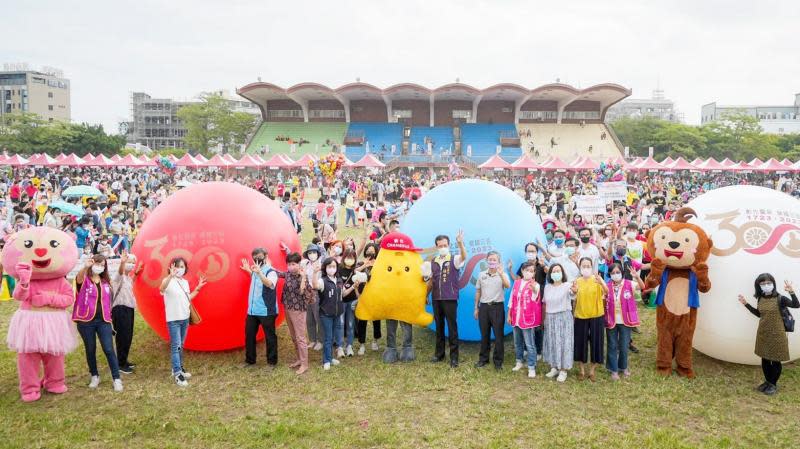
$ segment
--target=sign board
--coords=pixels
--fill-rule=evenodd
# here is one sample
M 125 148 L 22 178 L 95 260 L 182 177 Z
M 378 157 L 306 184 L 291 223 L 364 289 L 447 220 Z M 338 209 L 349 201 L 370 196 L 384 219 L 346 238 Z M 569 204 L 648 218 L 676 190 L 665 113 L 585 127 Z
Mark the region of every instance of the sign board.
M 579 214 L 585 217 L 599 215 L 606 215 L 606 202 L 603 197 L 596 195 L 576 195 L 574 198 L 576 206 L 575 213 Z
M 627 198 L 627 184 L 623 181 L 619 181 L 615 182 L 601 182 L 597 183 L 597 188 L 598 194 L 606 203 L 610 203 L 614 201 L 625 201 Z

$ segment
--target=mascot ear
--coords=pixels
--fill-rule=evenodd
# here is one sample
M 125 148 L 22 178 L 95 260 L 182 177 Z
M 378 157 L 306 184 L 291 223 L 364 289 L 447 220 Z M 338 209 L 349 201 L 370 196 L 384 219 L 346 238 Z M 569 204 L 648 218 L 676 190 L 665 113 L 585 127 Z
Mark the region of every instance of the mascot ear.
M 708 247 L 709 253 L 710 253 L 714 246 L 713 241 L 711 237 L 710 236 L 707 240 Z

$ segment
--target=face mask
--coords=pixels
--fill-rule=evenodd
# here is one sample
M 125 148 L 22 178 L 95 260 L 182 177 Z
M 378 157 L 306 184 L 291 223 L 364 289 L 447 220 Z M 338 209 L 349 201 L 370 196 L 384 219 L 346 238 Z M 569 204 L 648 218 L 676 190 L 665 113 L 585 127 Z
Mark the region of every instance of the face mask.
M 134 269 L 135 265 L 136 264 L 130 263 L 126 263 L 125 267 L 125 271 L 129 272 Z
M 537 253 L 535 252 L 527 252 L 526 254 L 526 258 L 529 262 L 530 261 L 536 260 L 537 256 Z
M 533 277 L 534 275 L 535 274 L 529 271 L 525 271 L 521 274 L 523 275 L 523 279 L 527 280 L 531 280 Z
M 326 268 L 326 273 L 331 277 L 335 276 L 337 272 L 337 268 L 333 266 L 328 266 L 330 267 Z
M 349 258 L 344 260 L 345 264 L 345 265 L 349 266 L 353 266 L 355 263 L 355 259 L 354 259 Z
M 260 257 L 258 258 L 254 258 L 254 262 L 255 264 L 260 266 L 264 264 L 265 259 Z
M 554 239 L 553 238 L 552 234 L 548 233 L 547 232 L 546 237 L 547 241 L 550 242 Z
M 447 256 L 449 253 L 449 248 L 445 247 L 443 248 L 438 248 L 438 254 L 443 257 Z
M 638 232 L 633 231 L 629 231 L 625 233 L 628 239 L 633 239 L 636 237 L 637 233 Z
M 565 250 L 565 254 L 569 256 L 575 254 L 576 250 L 574 247 L 566 247 Z
M 316 261 L 318 259 L 318 255 L 315 253 L 309 253 L 308 256 L 308 260 L 312 262 Z
M 553 282 L 560 282 L 562 279 L 562 273 L 560 272 L 556 272 L 551 274 L 551 279 L 552 277 Z
M 581 237 L 580 240 L 582 243 L 586 244 L 590 242 L 590 237 L 586 236 L 585 237 Z
M 774 285 L 771 283 L 768 283 L 764 284 L 760 284 L 760 287 L 764 295 L 771 295 L 774 289 Z
M 622 257 L 627 253 L 626 248 L 617 248 L 615 252 L 618 257 Z
M 99 275 L 105 271 L 105 267 L 103 266 L 93 265 L 92 268 L 92 272 Z
M 494 261 L 490 262 L 487 262 L 488 267 L 491 269 L 495 269 L 499 267 L 499 262 L 495 262 Z
M 185 268 L 178 268 L 176 271 L 176 276 L 178 277 L 182 277 L 185 273 Z
M 611 275 L 611 277 L 612 281 L 617 282 L 621 281 L 622 279 L 622 274 L 618 273 L 615 273 Z
M 563 238 L 556 238 L 555 237 L 554 242 L 557 246 L 560 246 L 564 244 L 565 239 Z
M 367 253 L 366 256 L 367 258 L 371 259 L 375 258 L 375 254 L 371 252 L 369 253 Z
M 590 277 L 592 274 L 592 269 L 590 268 L 581 268 L 581 273 L 583 277 Z
M 334 247 L 333 252 L 334 255 L 341 255 L 342 251 L 342 248 L 337 246 L 338 247 Z

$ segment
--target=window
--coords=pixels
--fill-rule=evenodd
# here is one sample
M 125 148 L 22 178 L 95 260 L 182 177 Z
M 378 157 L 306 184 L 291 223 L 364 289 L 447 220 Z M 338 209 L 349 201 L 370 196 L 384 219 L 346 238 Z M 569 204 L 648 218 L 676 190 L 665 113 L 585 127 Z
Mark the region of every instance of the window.
M 567 119 L 592 119 L 596 120 L 600 118 L 600 115 L 598 111 L 564 111 L 562 118 Z
M 470 119 L 471 117 L 472 111 L 470 110 L 453 110 L 452 113 L 452 118 L 457 119 Z
M 53 98 L 53 94 L 52 92 L 48 92 L 48 98 Z
M 557 117 L 557 111 L 520 111 L 520 119 L 531 119 L 535 120 L 542 119 L 550 119 L 555 120 Z
M 309 110 L 309 118 L 344 118 L 345 116 L 344 110 Z
M 268 110 L 268 118 L 303 118 L 303 114 L 302 110 Z
M 49 111 L 53 111 L 54 109 L 53 105 L 48 105 L 48 109 Z
M 394 109 L 392 113 L 392 116 L 399 119 L 400 118 L 412 118 L 412 110 L 406 110 Z
M 512 111 L 512 109 L 508 107 L 504 107 L 500 110 L 504 113 L 511 113 Z

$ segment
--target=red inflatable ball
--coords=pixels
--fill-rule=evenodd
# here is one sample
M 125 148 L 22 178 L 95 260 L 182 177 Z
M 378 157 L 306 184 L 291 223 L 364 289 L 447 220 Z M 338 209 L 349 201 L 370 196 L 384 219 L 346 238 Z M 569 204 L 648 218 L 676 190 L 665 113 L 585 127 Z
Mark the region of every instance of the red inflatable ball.
M 300 251 L 299 239 L 288 217 L 283 213 L 278 204 L 252 189 L 233 183 L 213 182 L 198 184 L 176 192 L 157 207 L 146 221 L 136 239 L 132 251 L 145 266 L 135 283 L 134 288 L 140 312 L 150 327 L 167 342 L 169 338 L 165 320 L 164 302 L 159 290 L 160 283 L 167 273 L 170 260 L 181 255 L 188 261 L 187 279 L 192 289 L 196 286 L 199 273 L 209 282 L 192 301 L 202 319 L 201 323 L 190 327 L 185 344 L 186 349 L 204 351 L 218 351 L 244 347 L 244 329 L 247 310 L 250 275 L 240 268 L 243 257 L 251 260 L 251 251 L 258 246 L 266 248 L 273 267 L 280 271 L 286 271 L 285 255 L 281 249 L 281 241 L 293 251 Z M 283 310 L 280 299 L 282 280 L 278 284 L 279 315 L 276 321 L 276 327 L 283 321 Z

